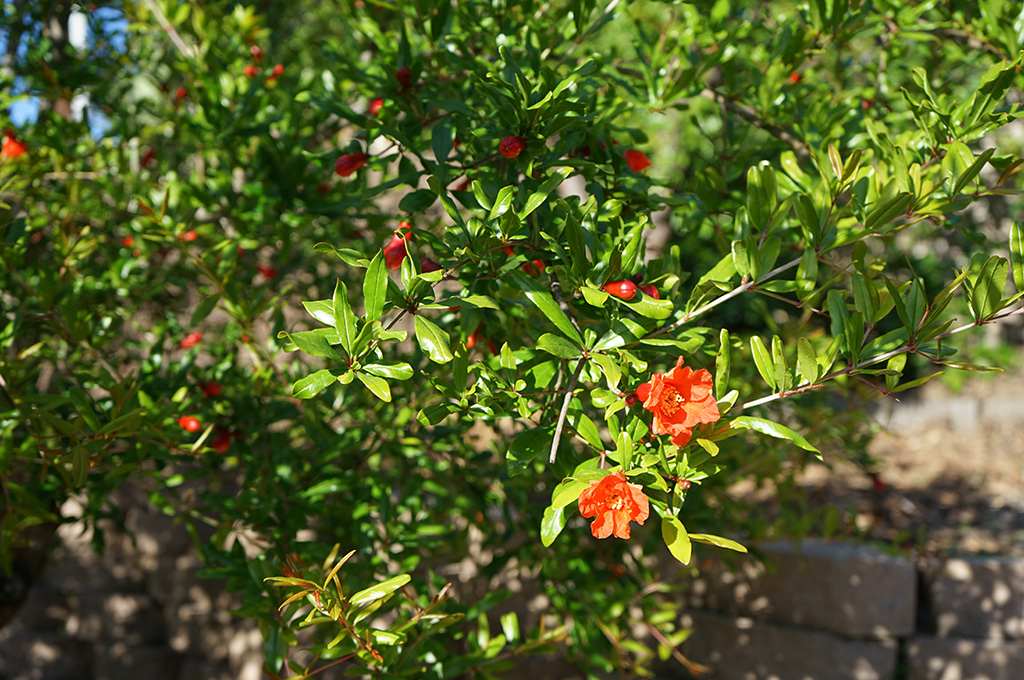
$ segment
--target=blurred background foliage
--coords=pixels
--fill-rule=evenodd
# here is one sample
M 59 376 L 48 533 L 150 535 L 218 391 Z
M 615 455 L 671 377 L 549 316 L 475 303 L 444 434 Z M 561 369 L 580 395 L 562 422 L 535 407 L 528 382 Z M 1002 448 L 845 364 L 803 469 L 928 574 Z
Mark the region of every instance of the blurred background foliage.
M 188 525 L 213 575 L 246 594 L 241 614 L 261 621 L 268 667 L 278 673 L 296 637 L 277 607 L 281 593 L 263 582 L 292 554 L 309 564 L 324 562 L 335 543 L 357 552 L 341 572 L 348 591 L 400 572 L 415 575 L 388 621 L 409 621 L 437 604 L 442 612 L 415 639 L 413 655 L 382 645 L 391 672 L 431 678 L 497 671 L 560 642 L 587 672 L 643 674 L 685 637 L 673 619 L 673 585 L 657 555 L 658 532 L 638 532 L 633 542 L 592 543 L 581 518 L 569 520 L 574 532 L 543 548 L 535 535 L 556 478 L 506 474 L 506 414 L 427 427 L 415 419 L 430 395 L 414 385 L 395 383 L 392 401 L 383 403 L 355 384 L 300 401 L 290 387 L 321 364 L 283 351 L 278 333 L 305 324 L 300 301 L 330 299 L 338 277 L 355 291 L 363 273 L 313 248 L 320 241 L 371 256 L 405 218 L 418 230 L 414 259 L 444 252 L 429 232 L 452 223 L 440 206 L 407 199 L 422 173 L 381 139 L 402 137 L 430 149 L 438 118 L 452 114 L 450 188 L 463 206 L 474 201 L 459 181 L 476 180 L 492 195 L 523 168 L 493 158 L 501 137 L 522 133 L 541 167 L 575 148 L 588 194 L 615 199 L 671 228 L 662 250 L 681 305 L 698 279 L 731 250 L 739 208 L 747 201 L 749 168 L 765 162 L 796 186 L 828 144 L 889 159 L 900 146 L 909 165 L 942 163 L 951 142 L 938 122 L 915 118 L 914 102 L 967 102 L 990 67 L 1017 58 L 1024 18 L 1015 2 L 589 2 L 446 2 L 226 2 L 27 2 L 3 1 L 0 122 L 28 146 L 25 155 L 0 162 L 0 476 L 0 567 L 16 570 L 20 552 L 46 542 L 55 524 L 80 519 L 101 529 L 123 516 L 114 491 L 127 480 L 146 486 L 152 502 Z M 898 277 L 921 276 L 933 295 L 977 252 L 1005 251 L 1009 216 L 1018 204 L 1011 190 L 1021 136 L 993 118 L 956 137 L 976 151 L 997 146 L 971 209 L 938 209 L 858 253 L 847 247 L 834 264 L 847 268 L 857 257 Z M 813 457 L 756 438 L 720 453 L 722 471 L 686 498 L 686 525 L 746 541 L 821 531 L 825 519 L 796 512 L 770 523 L 729 490 L 743 479 L 800 499 L 794 477 Z M 829 398 L 815 391 L 774 405 L 764 413 L 797 428 L 833 461 L 847 458 L 873 470 L 865 448 L 876 428 L 864 409 L 877 392 L 849 378 Z M 828 333 L 828 317 L 765 294 L 721 304 L 712 323 L 745 340 L 734 348 L 732 383 L 743 402 L 766 394 L 745 342 L 749 334 L 779 334 L 786 340 Z M 574 92 L 586 121 L 540 135 L 501 103 L 499 46 L 536 74 L 546 64 L 557 81 L 588 59 L 595 67 Z M 528 316 L 466 307 L 443 320 L 462 341 L 478 329 L 498 346 L 529 331 Z M 526 630 L 494 618 L 512 580 L 545 594 L 544 625 Z M 332 173 L 338 155 L 372 150 L 369 166 L 348 181 Z M 642 148 L 654 163 L 645 175 L 628 174 L 613 146 Z M 354 638 L 316 652 L 323 661 L 355 655 L 372 668 L 372 655 Z M 1016 74 L 999 111 L 1016 118 L 1021 82 Z M 968 346 L 965 361 L 1008 360 L 1007 352 Z M 438 370 L 409 342 L 401 352 L 419 371 Z M 494 270 L 477 282 L 468 271 L 462 287 L 495 293 Z M 356 124 L 380 96 L 379 129 Z M 73 44 L 68 20 L 89 26 L 86 42 Z M 914 357 L 907 378 L 930 374 L 931 362 Z M 660 632 L 640 643 L 630 637 L 637 624 Z M 200 419 L 194 435 L 178 426 L 182 415 Z M 458 599 L 442 602 L 447 581 L 457 581 Z M 405 88 L 394 76 L 408 66 L 414 86 Z M 700 353 L 694 366 L 713 368 L 714 354 Z M 81 517 L 66 514 L 68 498 L 78 500 Z M 181 346 L 192 332 L 203 333 L 198 345 Z

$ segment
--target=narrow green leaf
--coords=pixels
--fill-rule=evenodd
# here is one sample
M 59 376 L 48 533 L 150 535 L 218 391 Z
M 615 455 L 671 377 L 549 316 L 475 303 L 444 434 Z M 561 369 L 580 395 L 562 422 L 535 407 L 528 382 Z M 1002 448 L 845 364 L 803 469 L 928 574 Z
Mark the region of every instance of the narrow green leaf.
M 356 334 L 356 319 L 348 299 L 347 286 L 338 278 L 333 296 L 334 312 L 334 325 L 343 347 L 349 356 L 353 356 L 353 350 Z
M 777 388 L 781 391 L 787 391 L 791 386 L 791 382 L 780 336 L 774 335 L 772 341 L 772 352 L 773 372 Z
M 1010 236 L 1009 246 L 1010 258 L 1013 279 L 1018 292 L 1024 292 L 1024 223 L 1019 221 L 1015 221 L 1012 226 Z
M 688 534 L 679 519 L 671 515 L 666 515 L 662 518 L 661 527 L 662 537 L 671 554 L 684 565 L 690 563 L 692 556 L 692 545 Z
M 773 363 L 771 357 L 759 336 L 752 336 L 750 340 L 750 344 L 755 364 L 759 373 L 772 390 L 773 392 L 777 390 L 777 384 L 775 380 L 774 369 Z
M 523 220 L 547 200 L 548 196 L 559 187 L 562 183 L 574 170 L 574 168 L 568 167 L 562 167 L 554 170 L 551 174 L 527 200 L 525 207 L 519 213 L 519 217 Z
M 323 324 L 329 326 L 335 326 L 334 309 L 333 299 L 328 300 L 308 301 L 302 301 L 302 304 L 306 310 L 314 319 Z
M 909 192 L 901 192 L 894 197 L 880 200 L 866 217 L 864 223 L 865 230 L 869 232 L 875 232 L 906 212 L 914 201 L 914 195 Z
M 371 374 L 379 377 L 397 380 L 407 380 L 413 376 L 413 368 L 407 363 L 402 362 L 394 364 L 365 364 L 362 369 Z
M 715 376 L 715 393 L 720 399 L 728 390 L 728 385 L 731 369 L 730 346 L 730 337 L 727 329 L 723 328 L 720 333 L 720 348 L 716 359 Z
M 436 363 L 443 364 L 451 361 L 454 357 L 450 348 L 449 334 L 418 313 L 414 322 L 416 338 L 421 348 L 428 357 Z
M 411 581 L 411 577 L 407 574 L 403 574 L 392 578 L 360 591 L 349 597 L 349 604 L 353 607 L 361 608 L 374 602 L 390 595 Z
M 582 347 L 584 342 L 568 317 L 555 300 L 551 292 L 535 280 L 518 271 L 513 271 L 507 275 L 513 286 L 523 291 L 527 298 L 567 337 Z
M 787 427 L 769 420 L 747 416 L 739 416 L 731 421 L 731 427 L 745 427 L 773 437 L 788 440 L 805 450 L 815 453 L 820 458 L 820 452 L 801 435 Z
M 564 528 L 566 524 L 565 510 L 562 507 L 557 509 L 549 506 L 544 512 L 541 524 L 541 539 L 543 547 L 549 547 L 554 541 Z
M 563 508 L 573 502 L 577 501 L 582 492 L 590 486 L 589 481 L 567 478 L 557 485 L 552 493 L 551 507 L 557 509 Z
M 291 392 L 292 396 L 303 399 L 308 399 L 313 397 L 331 384 L 336 381 L 336 376 L 327 369 L 321 369 L 296 381 L 293 386 Z
M 376 253 L 365 273 L 363 284 L 364 307 L 365 315 L 367 321 L 379 320 L 382 314 L 384 303 L 387 297 L 388 281 L 388 276 L 382 250 Z
M 690 540 L 736 551 L 742 553 L 748 553 L 747 548 L 741 544 L 733 540 L 713 535 L 705 534 L 689 534 Z
M 506 465 L 509 476 L 516 476 L 525 471 L 531 462 L 541 453 L 550 450 L 553 434 L 553 427 L 548 426 L 523 430 L 512 442 L 506 455 Z
M 810 384 L 814 384 L 817 380 L 819 376 L 817 358 L 813 347 L 809 340 L 805 337 L 798 338 L 798 367 L 801 374 Z
M 221 296 L 217 294 L 206 298 L 196 307 L 191 316 L 189 323 L 190 327 L 194 327 L 211 313 L 219 301 Z
M 389 384 L 382 378 L 365 373 L 358 370 L 355 374 L 356 378 L 361 382 L 376 396 L 384 402 L 391 402 L 391 393 Z
M 539 337 L 536 343 L 536 348 L 544 351 L 564 359 L 576 357 L 580 355 L 580 349 L 570 341 L 561 336 L 549 333 L 545 333 Z

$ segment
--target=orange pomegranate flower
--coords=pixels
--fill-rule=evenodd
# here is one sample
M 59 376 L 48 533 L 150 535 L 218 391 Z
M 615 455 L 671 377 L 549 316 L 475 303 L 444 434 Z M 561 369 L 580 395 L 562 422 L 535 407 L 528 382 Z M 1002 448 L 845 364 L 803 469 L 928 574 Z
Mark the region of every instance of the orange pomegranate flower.
M 652 431 L 656 434 L 670 434 L 674 445 L 682 446 L 689 442 L 693 427 L 703 423 L 712 423 L 720 419 L 717 403 L 712 393 L 713 382 L 711 374 L 705 368 L 695 371 L 682 365 L 684 360 L 680 357 L 674 369 L 665 374 L 654 374 L 650 382 L 640 385 L 636 391 L 637 396 L 643 403 L 643 407 L 654 414 Z
M 595 517 L 591 525 L 592 536 L 602 539 L 613 535 L 618 538 L 626 539 L 630 538 L 630 521 L 635 521 L 642 526 L 649 515 L 649 502 L 639 485 L 629 483 L 620 471 L 605 477 L 600 482 L 590 481 L 590 487 L 584 490 L 578 500 L 579 511 L 584 518 Z

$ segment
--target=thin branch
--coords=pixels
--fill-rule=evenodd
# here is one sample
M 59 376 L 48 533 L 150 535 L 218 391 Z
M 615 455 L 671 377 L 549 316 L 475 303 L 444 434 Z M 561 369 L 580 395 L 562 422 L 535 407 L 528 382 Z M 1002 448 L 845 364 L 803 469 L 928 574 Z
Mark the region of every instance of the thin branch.
M 735 288 L 730 292 L 687 314 L 677 321 L 652 332 L 649 336 L 657 336 L 671 331 L 687 323 L 694 318 L 735 297 L 754 288 L 760 283 L 794 267 L 800 264 L 801 259 L 797 258 L 772 270 L 755 281 L 748 281 Z
M 143 0 L 144 3 L 157 18 L 161 22 L 161 26 L 168 35 L 174 45 L 183 56 L 190 59 L 195 56 L 193 50 L 188 47 L 183 40 L 162 10 L 154 0 Z
M 863 368 L 886 361 L 893 357 L 910 352 L 916 352 L 921 344 L 917 342 L 876 356 L 823 377 L 820 381 L 791 390 L 779 392 L 741 405 L 733 410 L 741 411 L 768 403 L 786 397 L 804 393 L 824 387 L 824 383 Z M 1024 308 L 1013 311 L 995 315 L 985 322 L 972 322 L 945 332 L 933 338 L 928 339 L 927 342 L 938 340 L 963 332 L 969 329 L 997 321 L 1013 315 L 1024 314 Z M 885 395 L 892 394 L 886 391 Z
M 700 94 L 704 98 L 717 103 L 759 128 L 764 130 L 781 141 L 789 145 L 802 161 L 809 161 L 811 157 L 806 145 L 785 129 L 777 125 L 764 120 L 753 108 L 745 104 L 731 100 L 714 90 L 705 88 Z
M 549 457 L 549 464 L 554 464 L 556 459 L 557 451 L 568 410 L 573 394 L 583 368 L 587 360 L 587 357 L 581 357 L 578 362 L 575 371 L 570 380 L 557 421 Z

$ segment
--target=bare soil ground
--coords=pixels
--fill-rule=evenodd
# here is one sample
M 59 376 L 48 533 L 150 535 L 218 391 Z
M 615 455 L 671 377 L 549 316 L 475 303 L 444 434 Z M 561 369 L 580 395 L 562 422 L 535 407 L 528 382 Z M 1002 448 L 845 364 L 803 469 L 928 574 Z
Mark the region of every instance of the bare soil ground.
M 890 429 L 873 439 L 869 451 L 882 462 L 876 481 L 852 464 L 841 463 L 828 470 L 822 466 L 808 470 L 800 480 L 813 506 L 851 507 L 856 534 L 904 550 L 943 555 L 984 554 L 1024 556 L 1024 406 L 1024 372 L 972 380 L 956 395 L 936 380 L 896 409 L 914 408 L 914 419 L 894 417 Z

